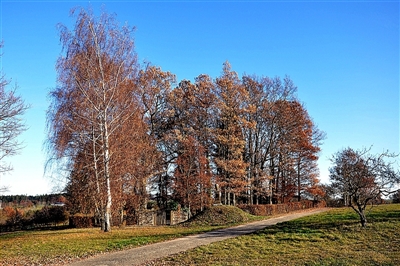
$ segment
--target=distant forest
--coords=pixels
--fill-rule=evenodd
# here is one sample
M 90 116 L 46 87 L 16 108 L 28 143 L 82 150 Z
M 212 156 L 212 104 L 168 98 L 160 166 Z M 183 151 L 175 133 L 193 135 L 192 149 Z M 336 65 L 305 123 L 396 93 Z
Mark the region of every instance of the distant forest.
M 2 201 L 4 207 L 8 203 L 12 203 L 15 205 L 19 206 L 23 205 L 25 201 L 29 201 L 33 203 L 35 205 L 39 204 L 40 205 L 47 205 L 62 202 L 65 200 L 65 194 L 45 194 L 41 195 L 32 196 L 26 195 L 6 195 L 0 196 L 0 200 Z M 62 199 L 64 196 L 64 200 Z
M 65 195 L 61 194 L 44 194 L 42 195 L 38 195 L 34 196 L 28 195 L 4 195 L 0 196 L 0 201 L 2 202 L 2 206 L 8 206 L 10 202 L 11 203 L 13 207 L 30 207 L 25 205 L 30 204 L 37 205 L 49 205 L 62 202 L 65 201 Z

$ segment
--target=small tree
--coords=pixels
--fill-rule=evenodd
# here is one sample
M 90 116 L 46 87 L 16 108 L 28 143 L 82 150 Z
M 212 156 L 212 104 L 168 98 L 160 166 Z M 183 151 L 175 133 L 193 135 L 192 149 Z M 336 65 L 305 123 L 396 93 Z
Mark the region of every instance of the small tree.
M 392 166 L 394 162 L 387 162 L 387 159 L 398 157 L 388 151 L 375 155 L 369 153 L 370 149 L 354 150 L 349 147 L 333 155 L 331 160 L 334 166 L 330 168 L 330 180 L 336 195 L 342 195 L 345 205 L 350 206 L 359 216 L 362 227 L 366 227 L 367 221 L 365 211 L 368 204 L 379 198 L 396 192 L 395 187 L 400 181 L 400 175 L 399 171 L 395 171 Z

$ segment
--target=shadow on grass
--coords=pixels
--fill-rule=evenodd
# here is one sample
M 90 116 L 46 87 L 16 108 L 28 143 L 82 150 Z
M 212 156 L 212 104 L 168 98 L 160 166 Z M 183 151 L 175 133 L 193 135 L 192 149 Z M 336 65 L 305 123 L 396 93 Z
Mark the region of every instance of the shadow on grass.
M 334 229 L 347 230 L 352 227 L 360 225 L 360 222 L 358 214 L 350 208 L 345 208 L 341 209 L 337 209 L 329 212 L 303 218 L 291 221 L 280 223 L 274 226 L 266 228 L 260 231 L 254 233 L 254 235 L 266 235 L 264 234 L 274 235 L 280 233 L 314 234 L 316 234 Z M 385 222 L 398 222 L 400 219 L 400 207 L 395 208 L 391 207 L 379 206 L 366 211 L 368 223 Z

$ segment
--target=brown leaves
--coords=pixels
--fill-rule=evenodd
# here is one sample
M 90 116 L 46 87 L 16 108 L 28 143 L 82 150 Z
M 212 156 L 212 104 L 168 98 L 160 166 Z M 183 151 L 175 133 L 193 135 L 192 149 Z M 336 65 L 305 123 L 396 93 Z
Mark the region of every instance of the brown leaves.
M 388 162 L 388 160 L 397 156 L 388 152 L 383 152 L 379 154 L 370 154 L 370 149 L 354 150 L 350 147 L 336 153 L 331 160 L 334 165 L 330 170 L 330 179 L 332 183 L 332 187 L 339 196 L 343 197 L 345 205 L 351 206 L 360 216 L 362 225 L 365 226 L 366 221 L 364 211 L 368 203 L 378 199 L 383 196 L 396 192 L 396 186 L 400 180 L 400 175 L 399 171 L 395 171 L 392 167 L 393 162 Z
M 290 79 L 246 77 L 240 79 L 228 62 L 224 63 L 221 75 L 214 80 L 205 74 L 199 75 L 193 82 L 183 79 L 174 90 L 175 75 L 155 66 L 148 65 L 139 69 L 130 27 L 118 27 L 114 17 L 104 13 L 98 18 L 94 17 L 92 11 L 75 11 L 77 21 L 71 32 L 65 26 L 60 27 L 61 40 L 66 53 L 57 60 L 58 87 L 51 92 L 52 103 L 48 112 L 50 153 L 59 159 L 67 158 L 67 167 L 70 172 L 68 189 L 73 195 L 79 210 L 104 215 L 106 205 L 110 207 L 112 197 L 114 212 L 122 213 L 129 203 L 131 208 L 141 208 L 147 196 L 147 182 L 152 179 L 158 190 L 159 203 L 166 204 L 169 199 L 174 198 L 187 207 L 201 209 L 211 203 L 213 185 L 217 185 L 225 195 L 224 203 L 235 203 L 235 197 L 250 203 L 253 195 L 261 198 L 283 196 L 287 199 L 293 195 L 294 187 L 298 185 L 298 193 L 305 189 L 293 181 L 297 179 L 309 179 L 314 169 L 304 167 L 308 162 L 316 160 L 319 149 L 314 137 L 315 128 L 305 109 L 293 96 L 296 88 Z
M 205 156 L 205 150 L 193 137 L 189 136 L 181 141 L 181 146 L 180 153 L 177 158 L 173 181 L 174 196 L 184 207 L 188 207 L 190 211 L 196 212 L 201 210 L 205 207 L 210 206 L 211 201 L 209 192 L 211 188 L 211 173 L 208 160 Z

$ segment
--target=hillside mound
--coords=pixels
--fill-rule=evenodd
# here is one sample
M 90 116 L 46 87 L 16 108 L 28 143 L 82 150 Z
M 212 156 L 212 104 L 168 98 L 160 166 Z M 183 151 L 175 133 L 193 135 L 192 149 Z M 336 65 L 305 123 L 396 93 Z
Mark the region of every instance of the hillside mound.
M 194 225 L 207 225 L 214 226 L 234 224 L 246 222 L 252 220 L 253 215 L 251 215 L 236 207 L 232 206 L 226 206 L 222 205 L 220 206 L 213 206 L 194 216 L 184 223 L 183 225 L 187 226 Z

